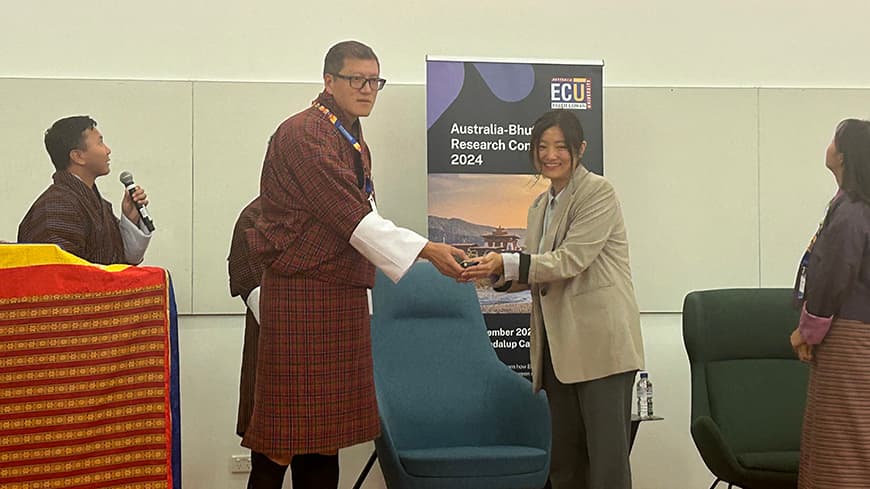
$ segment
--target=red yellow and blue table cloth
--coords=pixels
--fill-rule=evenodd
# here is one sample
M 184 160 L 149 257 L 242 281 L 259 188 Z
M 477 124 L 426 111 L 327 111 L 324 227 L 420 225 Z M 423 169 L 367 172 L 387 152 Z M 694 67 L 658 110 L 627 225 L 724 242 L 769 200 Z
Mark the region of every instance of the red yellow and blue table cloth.
M 7 489 L 74 489 L 121 488 L 180 489 L 180 417 L 176 310 L 169 274 L 161 268 L 120 265 L 103 266 L 90 264 L 52 245 L 0 244 L 0 487 Z

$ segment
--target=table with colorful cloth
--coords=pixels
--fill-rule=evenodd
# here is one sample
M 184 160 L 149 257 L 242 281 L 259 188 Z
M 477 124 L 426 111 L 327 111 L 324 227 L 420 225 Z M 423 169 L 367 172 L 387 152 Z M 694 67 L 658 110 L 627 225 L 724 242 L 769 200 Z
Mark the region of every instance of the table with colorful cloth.
M 180 417 L 178 369 L 177 318 L 171 283 L 167 272 L 161 268 L 120 265 L 101 266 L 88 263 L 52 245 L 0 244 L 0 487 L 7 489 L 76 489 L 119 488 L 180 489 Z

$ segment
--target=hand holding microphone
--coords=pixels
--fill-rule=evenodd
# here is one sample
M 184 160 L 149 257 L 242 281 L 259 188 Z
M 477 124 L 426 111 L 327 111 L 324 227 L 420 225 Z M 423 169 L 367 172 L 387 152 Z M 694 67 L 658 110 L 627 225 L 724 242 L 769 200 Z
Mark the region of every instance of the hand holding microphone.
M 132 173 L 125 171 L 120 174 L 120 181 L 125 186 L 127 193 L 122 203 L 122 211 L 132 222 L 136 222 L 135 218 L 137 214 L 142 220 L 149 232 L 153 232 L 155 229 L 154 223 L 149 214 L 146 207 L 148 203 L 147 196 L 142 188 L 138 186 L 134 183 Z

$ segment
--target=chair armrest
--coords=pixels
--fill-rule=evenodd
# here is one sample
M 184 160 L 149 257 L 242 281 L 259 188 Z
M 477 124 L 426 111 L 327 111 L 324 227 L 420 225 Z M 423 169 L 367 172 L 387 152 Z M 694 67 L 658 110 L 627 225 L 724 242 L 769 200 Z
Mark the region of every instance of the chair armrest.
M 708 416 L 698 416 L 691 424 L 691 434 L 701 456 L 710 471 L 717 477 L 729 482 L 734 482 L 740 480 L 742 469 L 733 451 L 724 438 L 716 423 Z
M 515 373 L 506 366 L 500 365 L 504 368 L 490 374 L 487 391 L 484 395 L 490 412 L 500 413 L 496 427 L 499 431 L 499 438 L 514 443 L 549 450 L 551 443 L 551 425 L 549 407 L 545 391 L 534 393 L 530 382 Z
M 390 428 L 384 421 L 385 418 L 381 414 L 381 433 L 379 437 L 374 440 L 374 443 L 380 467 L 384 478 L 388 485 L 400 485 L 402 480 L 408 476 L 400 461 L 395 443 L 391 435 Z

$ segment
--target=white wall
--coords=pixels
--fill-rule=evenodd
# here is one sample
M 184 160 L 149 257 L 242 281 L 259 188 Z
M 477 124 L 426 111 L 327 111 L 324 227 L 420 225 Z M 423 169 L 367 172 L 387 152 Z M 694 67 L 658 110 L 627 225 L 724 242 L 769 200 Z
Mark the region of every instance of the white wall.
M 68 3 L 57 0 L 2 2 L 5 23 L 0 32 L 0 77 L 19 78 L 27 97 L 0 96 L 5 178 L 0 186 L 0 239 L 13 237 L 26 195 L 35 196 L 47 182 L 50 167 L 40 145 L 41 132 L 55 118 L 74 112 L 92 112 L 100 121 L 121 163 L 147 162 L 140 173 L 155 195 L 170 184 L 159 176 L 171 174 L 186 193 L 154 200 L 165 230 L 148 261 L 172 264 L 177 252 L 191 255 L 197 240 L 219 240 L 221 227 L 211 226 L 213 215 L 192 212 L 192 201 L 228 170 L 194 168 L 193 145 L 210 146 L 213 154 L 237 154 L 238 176 L 248 164 L 252 173 L 237 184 L 255 191 L 258 167 L 271 122 L 263 119 L 267 111 L 277 117 L 300 109 L 297 99 L 253 110 L 255 119 L 226 120 L 248 136 L 240 150 L 230 141 L 197 140 L 194 117 L 208 117 L 197 104 L 160 106 L 161 101 L 185 99 L 174 82 L 158 86 L 153 81 L 276 81 L 275 92 L 285 92 L 287 82 L 317 82 L 325 49 L 335 41 L 354 37 L 370 43 L 381 57 L 383 74 L 393 83 L 411 84 L 382 99 L 370 125 L 392 116 L 422 124 L 425 109 L 406 94 L 423 83 L 425 54 L 605 60 L 607 170 L 623 200 L 638 284 L 651 304 L 678 305 L 682 294 L 670 289 L 733 285 L 789 286 L 793 264 L 834 188 L 821 162 L 835 122 L 846 115 L 868 116 L 870 65 L 865 62 L 870 4 L 862 0 L 835 0 L 823 4 L 780 0 L 703 2 L 685 0 L 539 3 L 518 0 L 365 2 L 338 0 L 326 3 L 291 1 L 230 2 L 226 0 Z M 180 322 L 184 480 L 186 488 L 231 489 L 244 487 L 244 477 L 228 474 L 229 455 L 242 452 L 233 433 L 243 317 L 198 314 L 183 317 Z M 644 314 L 642 322 L 649 368 L 656 387 L 657 410 L 666 421 L 642 425 L 632 458 L 637 489 L 706 487 L 711 479 L 688 436 L 689 378 L 678 314 Z M 381 200 L 399 222 L 419 229 L 424 222 L 425 167 L 402 155 L 416 150 L 376 129 L 372 133 Z M 343 451 L 341 487 L 348 487 L 368 455 L 367 445 Z M 69 82 L 62 101 L 40 87 L 57 87 L 49 78 L 147 80 L 143 83 Z M 191 278 L 180 300 L 181 311 L 196 311 Z M 383 488 L 377 468 L 365 488 Z M 682 233 L 661 231 L 660 223 L 679 223 Z M 223 268 L 215 251 L 202 267 Z M 222 85 L 204 86 L 218 103 Z M 187 153 L 176 142 L 192 137 Z M 172 164 L 181 164 L 186 174 L 172 173 Z M 222 121 L 203 119 L 200 130 Z
M 544 58 L 605 59 L 609 84 L 641 86 L 868 86 L 870 67 L 865 61 L 869 4 L 862 0 L 832 0 L 826 3 L 779 0 L 694 1 L 686 0 L 584 2 L 508 0 L 374 1 L 333 0 L 328 3 L 268 0 L 247 2 L 154 0 L 150 2 L 96 1 L 85 5 L 58 0 L 19 2 L 3 0 L 5 24 L 0 33 L 0 76 L 42 76 L 157 79 L 317 81 L 325 48 L 337 40 L 359 37 L 373 45 L 384 62 L 384 77 L 396 82 L 423 82 L 425 54 Z
M 685 292 L 701 288 L 791 284 L 794 264 L 834 188 L 833 181 L 820 161 L 835 122 L 870 102 L 870 89 L 848 89 L 608 87 L 604 88 L 605 169 L 623 203 L 629 234 L 637 298 L 643 312 L 678 312 Z M 6 156 L 13 161 L 0 185 L 6 204 L 0 219 L 0 237 L 14 239 L 18 221 L 47 182 L 51 167 L 42 149 L 41 135 L 48 122 L 61 115 L 86 112 L 96 117 L 112 151 L 113 175 L 98 182 L 104 195 L 119 200 L 123 192 L 114 176 L 128 169 L 148 191 L 158 232 L 144 263 L 166 267 L 173 275 L 181 314 L 240 313 L 242 304 L 229 296 L 225 264 L 230 234 L 239 211 L 257 192 L 262 158 L 268 137 L 289 111 L 304 108 L 321 87 L 315 83 L 62 80 L 62 79 L 0 79 L 0 103 L 7 118 L 18 123 L 5 129 L 5 137 L 20 143 L 8 146 Z M 426 233 L 426 183 L 424 107 L 426 89 L 421 83 L 391 86 L 380 95 L 375 115 L 365 121 L 366 136 L 375 156 L 374 174 L 381 213 L 399 224 Z M 790 123 L 809 110 L 814 115 L 798 125 Z

